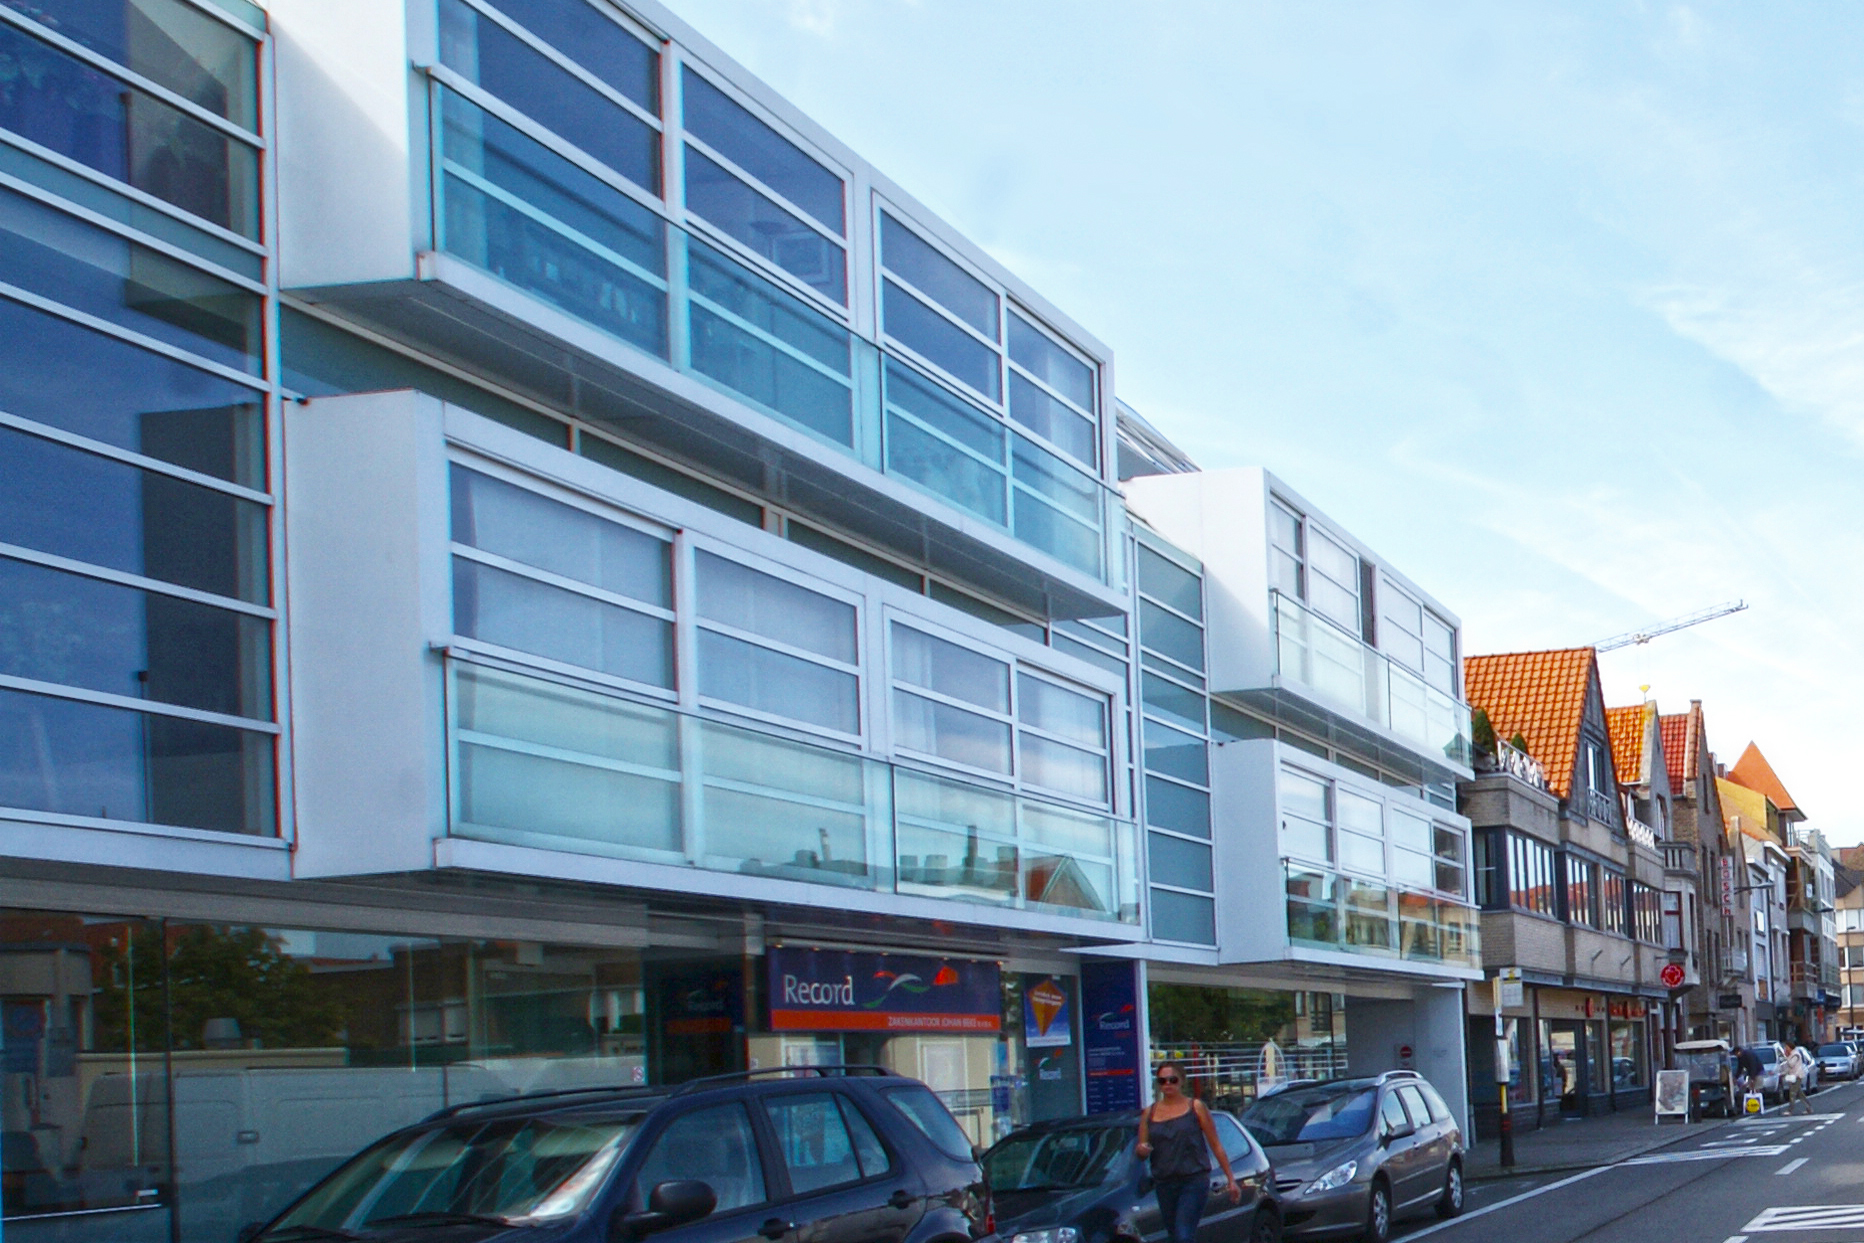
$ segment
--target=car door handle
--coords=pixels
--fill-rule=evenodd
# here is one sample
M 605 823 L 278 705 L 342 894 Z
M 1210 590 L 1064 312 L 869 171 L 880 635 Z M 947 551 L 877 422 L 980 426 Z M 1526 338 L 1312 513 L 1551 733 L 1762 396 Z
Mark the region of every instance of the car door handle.
M 762 1236 L 773 1240 L 778 1239 L 796 1229 L 795 1223 L 774 1217 L 767 1220 L 759 1227 L 758 1232 Z
M 915 1198 L 910 1192 L 903 1188 L 895 1191 L 889 1198 L 887 1202 L 889 1206 L 897 1210 L 905 1210 L 911 1206 Z

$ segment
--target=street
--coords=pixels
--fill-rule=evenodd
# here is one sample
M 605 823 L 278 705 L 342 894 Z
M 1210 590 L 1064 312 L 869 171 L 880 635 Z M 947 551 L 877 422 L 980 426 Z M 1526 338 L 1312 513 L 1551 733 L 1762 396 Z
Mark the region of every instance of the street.
M 1396 1237 L 1446 1243 L 1476 1243 L 1503 1238 L 1515 1243 L 1670 1243 L 1736 1243 L 1753 1237 L 1787 1243 L 1838 1243 L 1864 1236 L 1864 1091 L 1853 1083 L 1827 1089 L 1813 1098 L 1814 1115 L 1786 1117 L 1777 1110 L 1762 1118 L 1716 1127 L 1679 1128 L 1676 1142 L 1620 1163 L 1582 1171 L 1492 1181 L 1472 1186 L 1465 1216 L 1449 1223 L 1426 1217 L 1406 1224 Z

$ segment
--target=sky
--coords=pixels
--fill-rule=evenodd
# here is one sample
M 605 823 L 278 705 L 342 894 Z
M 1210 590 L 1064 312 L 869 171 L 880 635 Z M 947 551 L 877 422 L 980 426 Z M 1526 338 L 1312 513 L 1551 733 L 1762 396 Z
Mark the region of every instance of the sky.
M 1846 795 L 1859 772 L 1855 705 L 1864 702 L 1864 572 L 1864 25 L 1847 4 L 1255 2 L 1233 0 L 667 0 L 682 17 L 1114 348 L 1117 393 L 1207 468 L 1263 464 L 1460 616 L 1468 654 L 1582 645 L 1738 598 L 1749 610 L 1600 657 L 1608 704 L 1655 698 L 1666 713 L 1703 700 L 1711 745 L 1727 765 L 1757 741 L 1798 803 L 1836 845 L 1864 840 L 1864 801 Z

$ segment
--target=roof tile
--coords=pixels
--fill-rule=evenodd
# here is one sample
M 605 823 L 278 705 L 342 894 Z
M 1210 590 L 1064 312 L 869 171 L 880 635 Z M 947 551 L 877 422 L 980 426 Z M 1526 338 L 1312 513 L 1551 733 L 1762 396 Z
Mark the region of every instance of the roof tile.
M 1638 705 L 1606 709 L 1607 732 L 1610 740 L 1617 780 L 1621 787 L 1638 785 L 1642 780 L 1645 769 L 1644 745 L 1646 737 L 1647 704 Z
M 1596 659 L 1594 649 L 1584 648 L 1468 657 L 1464 663 L 1466 695 L 1471 706 L 1485 711 L 1498 739 L 1508 740 L 1518 733 L 1526 740 L 1528 752 L 1543 765 L 1550 788 L 1561 798 L 1569 797 L 1586 697 Z
M 1803 819 L 1803 815 L 1777 775 L 1756 744 L 1750 742 L 1735 765 L 1727 773 L 1728 778 L 1743 786 L 1766 795 L 1782 813 Z

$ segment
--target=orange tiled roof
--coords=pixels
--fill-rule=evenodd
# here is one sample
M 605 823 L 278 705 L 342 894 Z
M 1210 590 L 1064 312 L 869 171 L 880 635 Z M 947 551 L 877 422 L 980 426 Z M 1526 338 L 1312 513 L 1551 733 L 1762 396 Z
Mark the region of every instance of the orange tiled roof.
M 1469 704 L 1485 711 L 1498 739 L 1508 740 L 1518 733 L 1526 740 L 1528 752 L 1543 765 L 1550 788 L 1561 798 L 1569 797 L 1586 697 L 1595 662 L 1594 648 L 1586 648 L 1469 657 L 1464 661 L 1465 687 Z
M 1695 775 L 1695 759 L 1694 750 L 1695 732 L 1691 727 L 1691 716 L 1683 714 L 1661 715 L 1659 721 L 1665 757 L 1670 769 L 1671 795 L 1679 798 L 1684 792 L 1687 780 Z
M 1750 742 L 1735 765 L 1727 773 L 1728 778 L 1743 786 L 1766 795 L 1782 813 L 1798 815 L 1800 810 L 1756 744 Z
M 1644 751 L 1647 705 L 1639 704 L 1630 706 L 1606 709 L 1607 732 L 1610 740 L 1617 780 L 1621 786 L 1632 786 L 1641 782 L 1644 769 Z

